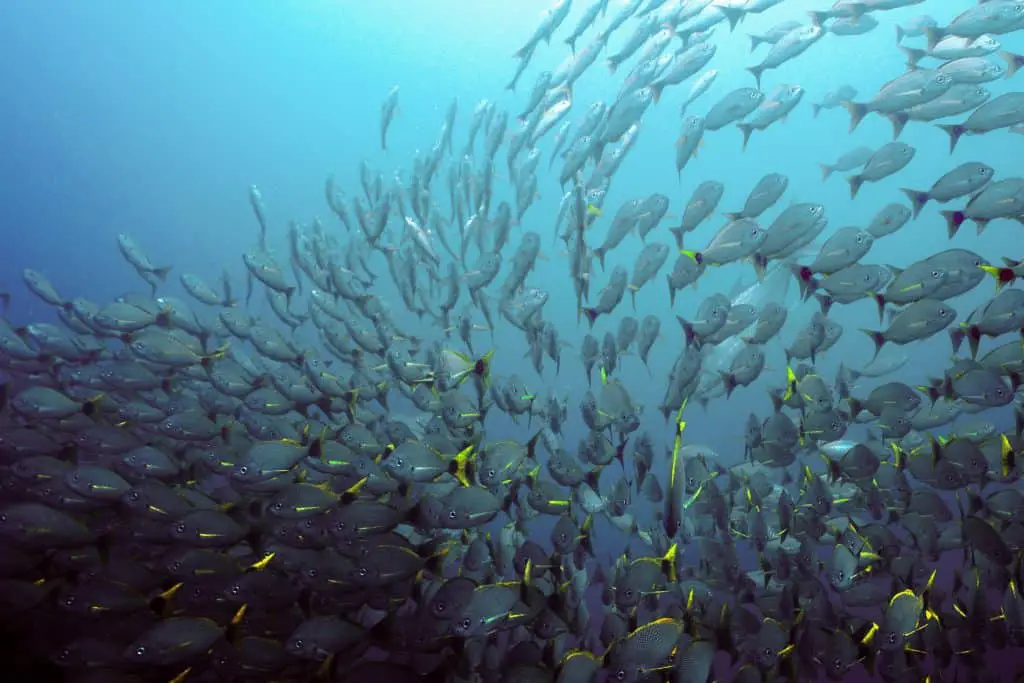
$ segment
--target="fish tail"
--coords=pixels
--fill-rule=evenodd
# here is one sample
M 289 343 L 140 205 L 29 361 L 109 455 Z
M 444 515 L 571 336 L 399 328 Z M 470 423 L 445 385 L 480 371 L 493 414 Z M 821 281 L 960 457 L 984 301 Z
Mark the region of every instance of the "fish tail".
M 858 173 L 849 177 L 847 180 L 850 186 L 850 191 L 851 199 L 855 199 L 861 186 L 863 185 L 864 177 Z
M 653 103 L 657 105 L 660 101 L 660 98 L 663 92 L 665 85 L 664 83 L 655 83 L 650 86 L 650 88 L 652 95 Z
M 801 300 L 805 301 L 810 297 L 812 292 L 816 289 L 817 284 L 814 280 L 813 273 L 809 267 L 798 264 L 790 264 L 790 270 L 798 282 L 800 289 Z
M 1024 64 L 1024 56 L 1007 51 L 1001 51 L 997 54 L 1007 63 L 1007 71 L 1004 78 L 1008 79 L 1014 75 Z
M 787 378 L 787 383 L 785 392 L 781 398 L 781 403 L 788 401 L 796 393 L 797 385 L 797 379 L 795 373 L 787 362 L 786 372 Z
M 674 227 L 669 229 L 676 239 L 677 245 L 680 250 L 683 248 L 683 241 L 685 233 L 681 227 Z
M 905 194 L 912 203 L 913 217 L 916 219 L 924 205 L 930 200 L 930 194 L 926 191 L 922 191 L 906 188 L 901 188 L 901 192 Z
M 726 398 L 729 398 L 737 386 L 738 386 L 736 378 L 734 374 L 727 372 L 719 372 L 726 392 Z
M 843 107 L 847 110 L 850 116 L 849 132 L 853 132 L 858 126 L 868 112 L 867 104 L 859 103 L 850 100 L 846 100 L 841 103 Z
M 953 351 L 954 354 L 957 353 L 967 335 L 966 331 L 961 326 L 947 331 L 950 338 Z
M 449 464 L 449 473 L 453 475 L 459 482 L 462 486 L 467 487 L 471 486 L 468 474 L 470 464 L 470 460 L 474 453 L 474 446 L 470 445 L 458 453 Z
M 883 332 L 874 330 L 864 329 L 860 330 L 871 338 L 875 347 L 875 352 L 874 357 L 876 357 L 883 347 L 886 342 L 886 340 Z
M 677 563 L 678 547 L 676 543 L 673 543 L 672 545 L 661 559 L 662 561 L 662 568 L 665 573 L 671 582 L 677 582 Z
M 1015 456 L 1016 454 L 1007 436 L 1003 433 L 1001 437 L 1000 461 L 1001 467 L 1001 473 L 1004 479 L 1007 478 L 1016 467 Z M 1017 431 L 1016 433 L 1019 439 L 1021 433 L 1020 424 L 1022 417 L 1019 408 L 1016 412 L 1017 425 Z
M 818 301 L 822 315 L 827 315 L 829 311 L 834 303 L 834 300 L 832 296 L 827 294 L 816 293 L 812 296 Z
M 745 151 L 754 128 L 753 124 L 740 123 L 736 125 L 743 132 L 743 139 L 742 150 Z
M 818 164 L 822 172 L 822 180 L 825 181 L 830 177 L 834 170 L 834 168 L 826 164 Z
M 956 234 L 963 223 L 966 217 L 963 211 L 955 210 L 951 211 L 941 211 L 941 215 L 945 218 L 947 226 L 947 234 L 949 239 L 953 239 Z
M 925 32 L 927 39 L 927 47 L 928 51 L 932 51 L 938 43 L 943 38 L 947 35 L 946 30 L 939 27 L 926 27 Z
M 745 14 L 742 5 L 723 5 L 718 7 L 721 12 L 725 15 L 730 25 L 730 31 L 731 33 L 742 20 Z
M 689 346 L 694 341 L 696 334 L 693 325 L 677 314 L 677 320 L 683 329 L 686 341 L 686 345 Z
M 885 307 L 887 302 L 883 293 L 871 293 L 871 296 L 875 302 L 878 310 L 880 324 L 884 322 Z
M 910 70 L 916 69 L 919 61 L 926 56 L 928 56 L 928 52 L 926 50 L 911 48 L 905 46 L 899 45 L 899 49 L 902 50 L 907 57 L 907 68 Z
M 755 78 L 755 81 L 758 89 L 760 89 L 760 81 L 765 67 L 757 66 L 752 67 L 748 67 L 746 70 L 750 72 Z
M 887 115 L 887 117 L 891 122 L 893 129 L 893 140 L 898 139 L 909 119 L 909 115 L 905 112 L 896 112 Z
M 951 155 L 954 150 L 959 140 L 967 130 L 965 126 L 961 124 L 936 124 L 937 126 L 948 134 L 950 138 L 949 150 Z

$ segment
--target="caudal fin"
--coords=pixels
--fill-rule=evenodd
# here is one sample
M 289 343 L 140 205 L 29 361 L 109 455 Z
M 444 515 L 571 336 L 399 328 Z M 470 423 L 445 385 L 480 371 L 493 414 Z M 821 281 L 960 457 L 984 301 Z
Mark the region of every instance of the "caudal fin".
M 918 68 L 918 64 L 920 60 L 930 55 L 929 52 L 923 49 L 911 48 L 901 45 L 898 48 L 907 56 L 907 65 L 908 70 L 913 70 Z
M 866 329 L 860 330 L 870 338 L 871 338 L 875 347 L 874 357 L 877 357 L 886 342 L 886 339 L 883 332 Z M 851 414 L 854 414 L 851 407 Z
M 760 90 L 760 80 L 763 73 L 765 67 L 759 66 L 752 67 L 745 69 L 754 75 L 756 83 L 758 89 Z
M 951 155 L 959 140 L 967 130 L 965 126 L 961 124 L 936 124 L 937 126 L 948 134 L 950 138 L 949 151 Z
M 665 84 L 659 82 L 651 85 L 650 88 L 652 95 L 653 103 L 657 105 L 660 101 L 660 98 L 664 90 Z
M 749 142 L 750 137 L 755 128 L 754 125 L 745 123 L 738 123 L 737 126 L 743 133 L 743 139 L 742 150 L 745 151 Z
M 730 31 L 733 31 L 742 19 L 745 13 L 742 6 L 732 5 L 720 5 L 716 7 L 724 14 L 730 25 Z
M 893 140 L 898 139 L 907 122 L 909 121 L 909 115 L 905 112 L 895 112 L 887 115 L 887 117 L 891 122 L 893 129 Z
M 868 112 L 868 108 L 866 104 L 856 102 L 848 100 L 841 103 L 843 107 L 847 110 L 850 115 L 850 119 L 849 132 L 853 132 L 858 126 Z
M 864 180 L 863 176 L 859 174 L 856 174 L 847 178 L 850 188 L 851 199 L 854 199 L 857 195 L 861 186 L 863 185 Z
M 925 32 L 927 40 L 927 48 L 929 52 L 933 50 L 940 40 L 941 41 L 947 34 L 944 28 L 937 27 L 926 27 Z
M 916 219 L 924 205 L 931 199 L 930 194 L 926 191 L 920 191 L 907 188 L 901 188 L 901 190 L 908 198 L 912 204 L 913 216 Z
M 997 54 L 1007 63 L 1007 70 L 1005 76 L 1007 79 L 1013 76 L 1024 64 L 1024 56 L 1007 51 L 1001 51 Z
M 953 211 L 942 211 L 941 214 L 945 219 L 947 224 L 947 234 L 949 239 L 951 239 L 955 236 L 966 217 L 963 211 L 955 210 Z

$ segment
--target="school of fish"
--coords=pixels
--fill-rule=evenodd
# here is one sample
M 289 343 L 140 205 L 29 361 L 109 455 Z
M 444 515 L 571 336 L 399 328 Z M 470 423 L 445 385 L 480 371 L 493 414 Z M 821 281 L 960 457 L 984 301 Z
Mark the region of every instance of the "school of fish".
M 928 3 L 930 14 L 896 26 L 885 14 L 922 0 L 845 0 L 751 36 L 751 84 L 708 102 L 717 40 L 736 40 L 743 17 L 785 7 L 782 1 L 590 0 L 556 0 L 517 54 L 512 90 L 542 44 L 565 52 L 560 66 L 540 72 L 514 112 L 481 100 L 459 127 L 458 102 L 451 102 L 433 148 L 406 161 L 409 173 L 361 165 L 361 188 L 325 182 L 330 220 L 287 224 L 287 254 L 268 246 L 273 222 L 259 189 L 248 191 L 258 236 L 243 254 L 245 293 L 225 274 L 216 285 L 175 262 L 183 297 L 164 295 L 172 265 L 156 265 L 128 232 L 118 236 L 119 252 L 147 286 L 106 303 L 65 296 L 40 271 L 24 270 L 26 292 L 52 307 L 54 322 L 0 320 L 0 609 L 4 624 L 5 679 L 89 682 L 426 681 L 533 683 L 877 680 L 986 682 L 1021 680 L 1024 648 L 1024 498 L 1019 481 L 1024 415 L 1019 391 L 1024 362 L 1024 265 L 1011 254 L 977 254 L 928 229 L 929 256 L 910 262 L 884 250 L 886 236 L 913 230 L 923 206 L 941 203 L 950 240 L 968 223 L 1024 235 L 1024 181 L 976 160 L 937 169 L 928 189 L 901 188 L 898 174 L 914 160 L 915 148 L 897 139 L 906 126 L 932 126 L 951 152 L 969 136 L 1010 136 L 1024 127 L 1024 96 L 1010 81 L 1024 57 L 1001 49 L 999 38 L 1024 29 L 1021 0 Z M 735 126 L 746 145 L 802 105 L 804 88 L 774 82 L 772 70 L 844 40 L 892 26 L 909 64 L 874 94 L 842 84 L 812 105 L 814 116 L 837 116 L 837 140 L 853 130 L 872 113 L 892 121 L 892 142 L 838 150 L 821 174 L 847 173 L 852 198 L 868 183 L 886 183 L 908 200 L 881 206 L 868 227 L 830 227 L 827 206 L 809 201 L 781 203 L 790 181 L 767 171 L 738 210 L 716 217 L 725 186 L 687 169 L 704 137 Z M 646 110 L 672 97 L 683 109 L 674 154 L 683 201 L 656 194 L 604 206 L 617 170 L 636 142 Z M 733 453 L 689 442 L 687 428 L 708 405 L 754 390 L 770 393 L 774 411 L 736 418 Z M 844 335 L 843 308 L 859 303 L 879 312 L 877 328 L 844 331 L 876 354 L 870 364 L 823 378 L 815 366 Z M 941 376 L 903 381 L 918 341 L 948 334 L 952 358 Z M 623 81 L 615 101 L 576 102 L 574 83 L 607 67 Z M 542 249 L 565 247 L 564 279 L 537 278 Z M 625 297 L 662 297 L 667 282 L 666 315 L 630 316 Z M 726 294 L 696 286 L 719 268 L 752 282 Z M 396 86 L 381 107 L 379 147 L 401 119 Z M 557 186 L 564 192 L 557 216 L 537 215 L 538 188 Z M 787 325 L 789 291 L 816 309 L 807 325 Z M 578 401 L 557 390 L 558 377 L 584 375 L 591 389 Z M 544 317 L 551 297 L 577 311 L 576 321 Z M 675 361 L 645 371 L 656 346 Z M 530 366 L 504 352 L 523 339 Z M 654 390 L 663 398 L 649 409 L 632 396 Z M 253 297 L 265 299 L 273 316 L 249 313 Z M 992 287 L 976 309 L 958 298 Z M 578 413 L 583 437 L 562 436 Z M 635 244 L 635 259 L 619 259 L 623 244 Z

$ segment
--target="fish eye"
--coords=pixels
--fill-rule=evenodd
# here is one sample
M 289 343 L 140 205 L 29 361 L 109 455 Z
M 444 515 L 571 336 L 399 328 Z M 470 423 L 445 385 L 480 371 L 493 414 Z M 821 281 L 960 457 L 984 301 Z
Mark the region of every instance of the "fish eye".
M 238 596 L 240 592 L 240 588 L 238 584 L 233 584 L 230 589 L 230 593 L 234 596 Z
M 366 567 L 359 567 L 358 572 L 359 576 L 364 577 L 366 577 L 369 573 Z
M 238 474 L 243 476 L 247 475 L 248 471 L 248 467 L 245 465 L 243 465 L 238 468 Z
M 842 663 L 841 659 L 837 658 L 836 658 L 832 660 L 832 666 L 833 670 L 838 671 L 842 668 Z
M 941 277 L 941 273 L 937 270 L 933 270 L 931 274 L 933 278 L 937 279 Z
M 897 639 L 896 634 L 895 632 L 890 632 L 887 636 L 887 640 L 888 644 L 893 645 L 895 644 Z
M 298 639 L 294 641 L 293 645 L 294 649 L 303 649 L 304 647 L 304 643 L 302 639 Z
M 625 670 L 620 668 L 616 673 L 615 678 L 616 676 L 616 680 L 620 681 L 624 681 L 626 679 L 626 675 L 627 675 Z
M 72 606 L 76 600 L 76 596 L 72 594 L 65 596 L 64 603 L 67 606 Z
M 135 653 L 136 657 L 141 657 L 145 656 L 146 652 L 146 647 L 141 645 L 136 648 Z
M 771 648 L 765 647 L 762 651 L 763 655 L 766 657 L 770 657 L 772 656 L 772 652 Z
M 185 533 L 187 529 L 187 525 L 183 522 L 180 522 L 175 528 L 177 533 L 181 534 Z
M 469 618 L 464 618 L 460 623 L 461 628 L 466 631 L 470 630 L 472 623 Z
M 456 510 L 453 509 L 448 511 L 448 518 L 452 520 L 456 519 L 457 518 L 457 514 Z
M 444 601 L 440 601 L 435 603 L 435 612 L 444 613 L 447 607 L 446 603 Z

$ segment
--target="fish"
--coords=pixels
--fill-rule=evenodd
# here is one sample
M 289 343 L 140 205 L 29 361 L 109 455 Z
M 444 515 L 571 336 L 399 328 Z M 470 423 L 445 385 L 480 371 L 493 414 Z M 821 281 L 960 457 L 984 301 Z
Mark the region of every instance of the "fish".
M 497 81 L 478 44 L 499 44 L 498 27 L 483 22 L 454 38 L 436 21 L 430 39 L 460 42 L 460 59 L 484 87 L 506 87 L 502 99 L 480 99 L 463 118 L 436 54 L 417 63 L 392 50 L 398 76 L 374 122 L 346 117 L 343 168 L 328 170 L 306 205 L 301 159 L 291 165 L 299 196 L 270 191 L 279 181 L 256 164 L 239 192 L 203 194 L 203 211 L 255 217 L 256 231 L 211 245 L 201 233 L 173 232 L 194 214 L 166 211 L 167 197 L 192 212 L 189 173 L 163 179 L 158 237 L 115 201 L 101 215 L 120 226 L 108 239 L 89 229 L 89 258 L 46 236 L 48 188 L 29 173 L 8 200 L 11 216 L 42 216 L 8 245 L 13 276 L 0 296 L 0 609 L 8 619 L 6 669 L 12 679 L 520 681 L 711 680 L 717 659 L 736 681 L 845 679 L 920 680 L 942 668 L 996 681 L 1021 647 L 1021 492 L 1024 267 L 1000 232 L 1024 216 L 1024 187 L 998 145 L 977 145 L 952 162 L 926 138 L 929 120 L 956 141 L 1022 125 L 1013 76 L 1024 63 L 1009 37 L 1022 26 L 1019 1 L 991 0 L 949 16 L 902 18 L 895 35 L 910 66 L 879 60 L 876 90 L 834 59 L 892 43 L 879 24 L 914 0 L 842 0 L 743 36 L 735 27 L 779 2 L 587 1 L 552 0 L 515 44 L 509 80 Z M 725 53 L 749 39 L 750 50 L 768 44 L 750 89 Z M 96 210 L 75 191 L 58 195 L 69 235 Z M 820 158 L 822 175 L 846 174 L 855 206 L 804 176 Z M 401 117 L 397 94 L 411 76 L 430 84 Z M 861 122 L 873 112 L 893 124 L 894 141 L 873 140 Z M 356 104 L 379 97 L 380 79 L 367 78 L 344 92 Z M 92 159 L 101 196 L 119 147 Z M 732 126 L 765 146 L 742 153 L 726 144 Z M 24 96 L 19 102 L 44 138 L 52 123 Z M 912 145 L 895 140 L 911 120 L 920 126 Z M 114 249 L 132 269 L 101 270 Z M 761 89 L 763 76 L 776 68 L 790 75 Z M 21 145 L 12 145 L 12 165 L 29 168 Z M 217 164 L 201 177 L 219 188 Z M 674 164 L 679 190 L 665 190 Z

